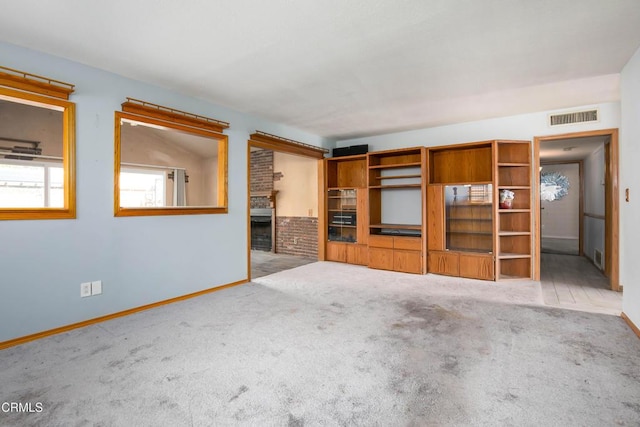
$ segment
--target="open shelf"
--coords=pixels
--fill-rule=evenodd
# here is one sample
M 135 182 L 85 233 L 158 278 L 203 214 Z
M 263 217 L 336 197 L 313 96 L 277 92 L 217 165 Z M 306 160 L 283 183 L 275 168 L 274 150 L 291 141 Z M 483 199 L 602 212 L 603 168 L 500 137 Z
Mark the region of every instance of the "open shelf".
M 422 226 L 421 225 L 401 224 L 370 224 L 369 226 L 370 228 L 379 229 L 387 228 L 390 229 L 413 230 L 421 230 Z
M 385 169 L 402 168 L 419 167 L 421 166 L 421 162 L 409 162 L 407 163 L 397 163 L 383 164 L 373 165 L 369 166 L 369 169 Z
M 527 259 L 531 258 L 531 255 L 527 254 L 513 253 L 500 253 L 498 256 L 499 259 Z
M 527 231 L 500 231 L 499 234 L 499 236 L 513 236 L 526 235 L 530 235 L 531 233 Z
M 375 178 L 376 180 L 397 179 L 417 178 L 421 178 L 421 174 L 408 174 L 406 175 L 392 175 L 376 176 Z
M 497 278 L 501 280 L 512 279 L 531 279 L 531 261 L 530 257 L 515 257 L 513 258 L 505 258 L 499 259 L 500 270 Z
M 388 185 L 377 185 L 369 186 L 370 189 L 386 189 L 417 188 L 421 188 L 421 184 L 417 183 L 418 184 L 408 184 Z

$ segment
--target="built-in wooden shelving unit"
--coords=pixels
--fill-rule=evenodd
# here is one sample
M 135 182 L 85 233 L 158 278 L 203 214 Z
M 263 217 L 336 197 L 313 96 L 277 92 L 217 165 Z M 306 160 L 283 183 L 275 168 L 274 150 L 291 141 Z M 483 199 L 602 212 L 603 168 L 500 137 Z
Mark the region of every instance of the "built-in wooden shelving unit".
M 498 279 L 524 278 L 529 280 L 532 276 L 532 219 L 531 210 L 532 204 L 531 171 L 531 145 L 529 141 L 496 141 L 496 157 L 495 172 L 498 190 L 494 196 L 498 214 L 496 226 L 496 232 L 498 236 L 496 268 Z M 509 190 L 515 194 L 510 209 L 503 209 L 500 205 L 500 194 L 501 190 Z
M 369 230 L 369 267 L 374 268 L 422 274 L 426 272 L 425 214 L 424 205 L 427 164 L 426 159 L 426 149 L 422 147 L 383 151 L 368 154 Z M 396 221 L 394 216 L 403 211 L 401 205 L 407 210 L 404 214 L 405 221 Z

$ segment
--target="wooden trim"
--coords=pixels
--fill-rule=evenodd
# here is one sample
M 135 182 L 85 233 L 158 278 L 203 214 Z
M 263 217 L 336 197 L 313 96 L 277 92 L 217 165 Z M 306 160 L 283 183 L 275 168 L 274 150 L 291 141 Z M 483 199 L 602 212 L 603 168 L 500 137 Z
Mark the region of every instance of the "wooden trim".
M 151 216 L 171 216 L 188 215 L 211 214 L 228 214 L 228 207 L 159 207 L 155 208 L 151 207 L 152 208 L 119 208 L 115 214 L 116 217 L 128 217 Z
M 73 93 L 75 86 L 71 84 L 41 76 L 13 69 L 6 67 L 0 66 L 0 86 L 4 86 L 34 93 L 66 100 L 68 100 L 71 93 Z
M 532 205 L 533 213 L 532 217 L 533 225 L 532 231 L 534 232 L 534 252 L 532 253 L 533 273 L 533 280 L 540 281 L 541 274 L 540 270 L 541 250 L 541 233 L 540 186 L 540 141 L 538 137 L 535 137 L 533 147 L 533 157 L 532 177 L 535 177 L 531 183 L 532 193 Z
M 595 136 L 610 136 L 609 142 L 605 144 L 606 168 L 605 181 L 605 275 L 609 278 L 611 289 L 619 292 L 621 288 L 619 281 L 619 150 L 618 139 L 619 131 L 615 128 L 598 130 L 534 137 L 535 159 L 539 168 L 539 147 L 541 142 L 554 140 Z M 539 280 L 540 266 L 539 256 L 540 252 L 539 237 L 540 239 L 539 216 L 540 212 L 538 207 L 536 211 L 537 222 L 536 227 L 537 242 L 536 253 L 537 257 L 536 264 L 537 280 Z M 535 203 L 539 206 L 539 179 L 536 184 Z
M 327 189 L 328 185 L 327 178 L 327 159 L 320 159 L 318 162 L 318 219 L 318 261 L 326 261 L 327 220 L 326 210 L 327 202 Z
M 24 100 L 26 104 L 40 106 L 44 108 L 59 107 L 62 111 L 63 130 L 62 141 L 63 158 L 62 162 L 64 174 L 64 208 L 0 208 L 0 220 L 31 220 L 54 219 L 76 219 L 76 173 L 75 169 L 76 161 L 75 120 L 75 104 L 65 100 L 43 97 L 38 95 L 0 87 L 0 95 L 15 98 L 17 102 Z
M 604 175 L 607 182 L 606 188 L 610 191 L 610 197 L 606 198 L 605 215 L 607 219 L 605 223 L 605 248 L 606 248 L 605 259 L 605 274 L 609 271 L 610 275 L 611 289 L 615 291 L 621 291 L 619 279 L 619 160 L 618 129 L 612 129 L 609 143 L 604 145 L 607 147 L 608 157 L 607 168 L 609 172 Z
M 164 121 L 153 117 L 127 112 L 122 112 L 116 111 L 120 118 L 126 120 L 137 121 L 142 123 L 146 123 L 161 127 L 166 127 L 177 130 L 196 135 L 220 140 L 227 139 L 227 135 L 221 133 L 213 130 L 200 127 L 189 126 L 184 124 Z
M 218 144 L 217 199 L 219 206 L 189 207 L 161 207 L 139 208 L 128 208 L 120 206 L 120 190 L 119 183 L 121 155 L 121 123 L 122 119 L 140 121 L 162 126 L 168 125 L 167 123 L 152 118 L 116 111 L 114 117 L 114 217 L 163 216 L 209 214 L 228 214 L 228 136 L 206 129 L 198 129 L 174 123 L 169 124 L 171 129 L 176 129 L 201 136 L 216 139 Z
M 218 140 L 217 181 L 217 205 L 225 208 L 225 214 L 228 207 L 228 137 L 224 135 L 224 139 Z
M 586 212 L 582 214 L 584 215 L 583 216 L 592 218 L 597 219 L 604 220 L 606 219 L 604 215 L 593 214 L 591 213 Z
M 118 318 L 166 305 L 185 300 L 200 296 L 243 284 L 249 281 L 245 279 L 217 287 L 207 289 L 173 298 L 110 314 L 60 327 L 17 338 L 2 342 L 0 342 L 0 350 L 19 345 L 32 341 L 91 325 Z
M 420 273 L 425 275 L 428 271 L 428 259 L 427 244 L 429 228 L 428 224 L 427 189 L 429 178 L 429 153 L 427 147 L 421 147 L 421 175 L 420 179 L 421 189 L 421 243 L 420 249 L 421 253 L 421 269 Z
M 119 180 L 120 173 L 121 151 L 121 121 L 123 113 L 115 112 L 114 117 L 114 181 L 114 216 L 117 216 L 120 210 L 120 178 Z
M 261 131 L 255 131 L 257 132 L 250 135 L 251 144 L 252 146 L 279 152 L 304 156 L 319 159 L 323 159 L 325 154 L 329 151 L 326 149 L 296 141 L 269 134 Z
M 247 199 L 246 210 L 247 244 L 247 276 L 249 281 L 252 281 L 251 268 L 251 208 L 251 142 L 247 141 L 246 161 L 247 175 L 246 183 Z
M 143 116 L 156 118 L 164 121 L 193 127 L 206 129 L 211 131 L 220 133 L 229 127 L 229 123 L 191 113 L 128 97 L 126 102 L 122 103 L 122 111 Z
M 579 167 L 579 229 L 579 256 L 584 256 L 584 198 L 584 161 L 580 160 L 578 163 Z
M 623 312 L 622 312 L 620 316 L 628 325 L 636 335 L 639 339 L 640 337 L 640 328 L 634 324 L 632 320 Z

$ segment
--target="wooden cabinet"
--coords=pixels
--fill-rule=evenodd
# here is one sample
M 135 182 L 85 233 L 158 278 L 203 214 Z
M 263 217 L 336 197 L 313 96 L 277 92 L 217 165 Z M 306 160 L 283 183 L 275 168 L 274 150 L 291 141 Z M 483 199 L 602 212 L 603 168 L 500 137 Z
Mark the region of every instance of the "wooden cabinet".
M 324 166 L 324 217 L 326 222 L 321 238 L 324 242 L 324 259 L 334 261 L 363 265 L 367 265 L 368 261 L 367 241 L 368 233 L 368 194 L 366 186 L 367 169 L 366 155 L 359 155 L 324 159 Z
M 425 272 L 424 266 L 422 244 L 422 239 L 418 237 L 390 236 L 371 235 L 369 241 L 369 267 L 373 268 L 420 274 Z
M 368 245 L 338 243 L 332 242 L 327 242 L 326 249 L 326 260 L 341 262 L 360 265 L 368 265 Z
M 447 275 L 456 276 L 460 276 L 459 261 L 459 253 L 453 252 L 429 251 L 428 258 L 428 269 L 430 273 L 442 274 Z
M 483 184 L 477 185 L 469 184 L 462 186 L 445 186 L 444 190 L 445 198 L 445 248 L 449 250 L 492 253 L 493 249 L 493 217 L 492 184 Z M 479 196 L 474 200 L 472 191 L 476 191 Z
M 529 141 L 492 140 L 441 147 L 418 147 L 374 152 L 362 155 L 325 159 L 324 211 L 324 256 L 329 260 L 365 265 L 374 268 L 423 274 L 427 272 L 489 280 L 532 277 L 532 191 L 531 146 Z M 513 197 L 509 206 L 500 203 L 500 193 L 508 190 Z
M 425 197 L 426 193 L 426 148 L 419 147 L 368 153 L 368 159 L 369 245 L 369 267 L 421 274 L 426 273 L 426 219 Z
M 472 278 L 486 280 L 495 280 L 494 267 L 495 262 L 493 255 L 465 253 L 460 253 L 459 258 L 459 272 L 462 277 Z
M 429 251 L 429 258 L 428 262 L 429 268 L 429 272 L 439 274 L 486 280 L 494 280 L 494 257 L 490 254 L 480 254 L 445 251 Z
M 429 183 L 427 191 L 428 272 L 489 280 L 531 277 L 531 195 L 531 145 L 529 141 L 507 141 L 495 140 L 429 149 Z M 508 207 L 500 202 L 500 193 L 508 190 L 514 197 Z

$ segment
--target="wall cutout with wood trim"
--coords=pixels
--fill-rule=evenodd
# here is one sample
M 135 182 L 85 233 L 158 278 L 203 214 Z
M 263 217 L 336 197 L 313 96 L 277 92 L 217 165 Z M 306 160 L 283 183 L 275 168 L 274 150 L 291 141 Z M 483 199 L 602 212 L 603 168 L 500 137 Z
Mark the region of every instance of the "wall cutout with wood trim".
M 115 112 L 114 216 L 178 215 L 226 213 L 228 204 L 227 183 L 227 163 L 228 137 L 222 133 L 230 124 L 218 120 L 131 98 L 122 104 L 122 112 Z
M 0 66 L 0 220 L 55 219 L 72 219 L 76 217 L 75 182 L 75 104 L 68 101 L 75 85 Z

